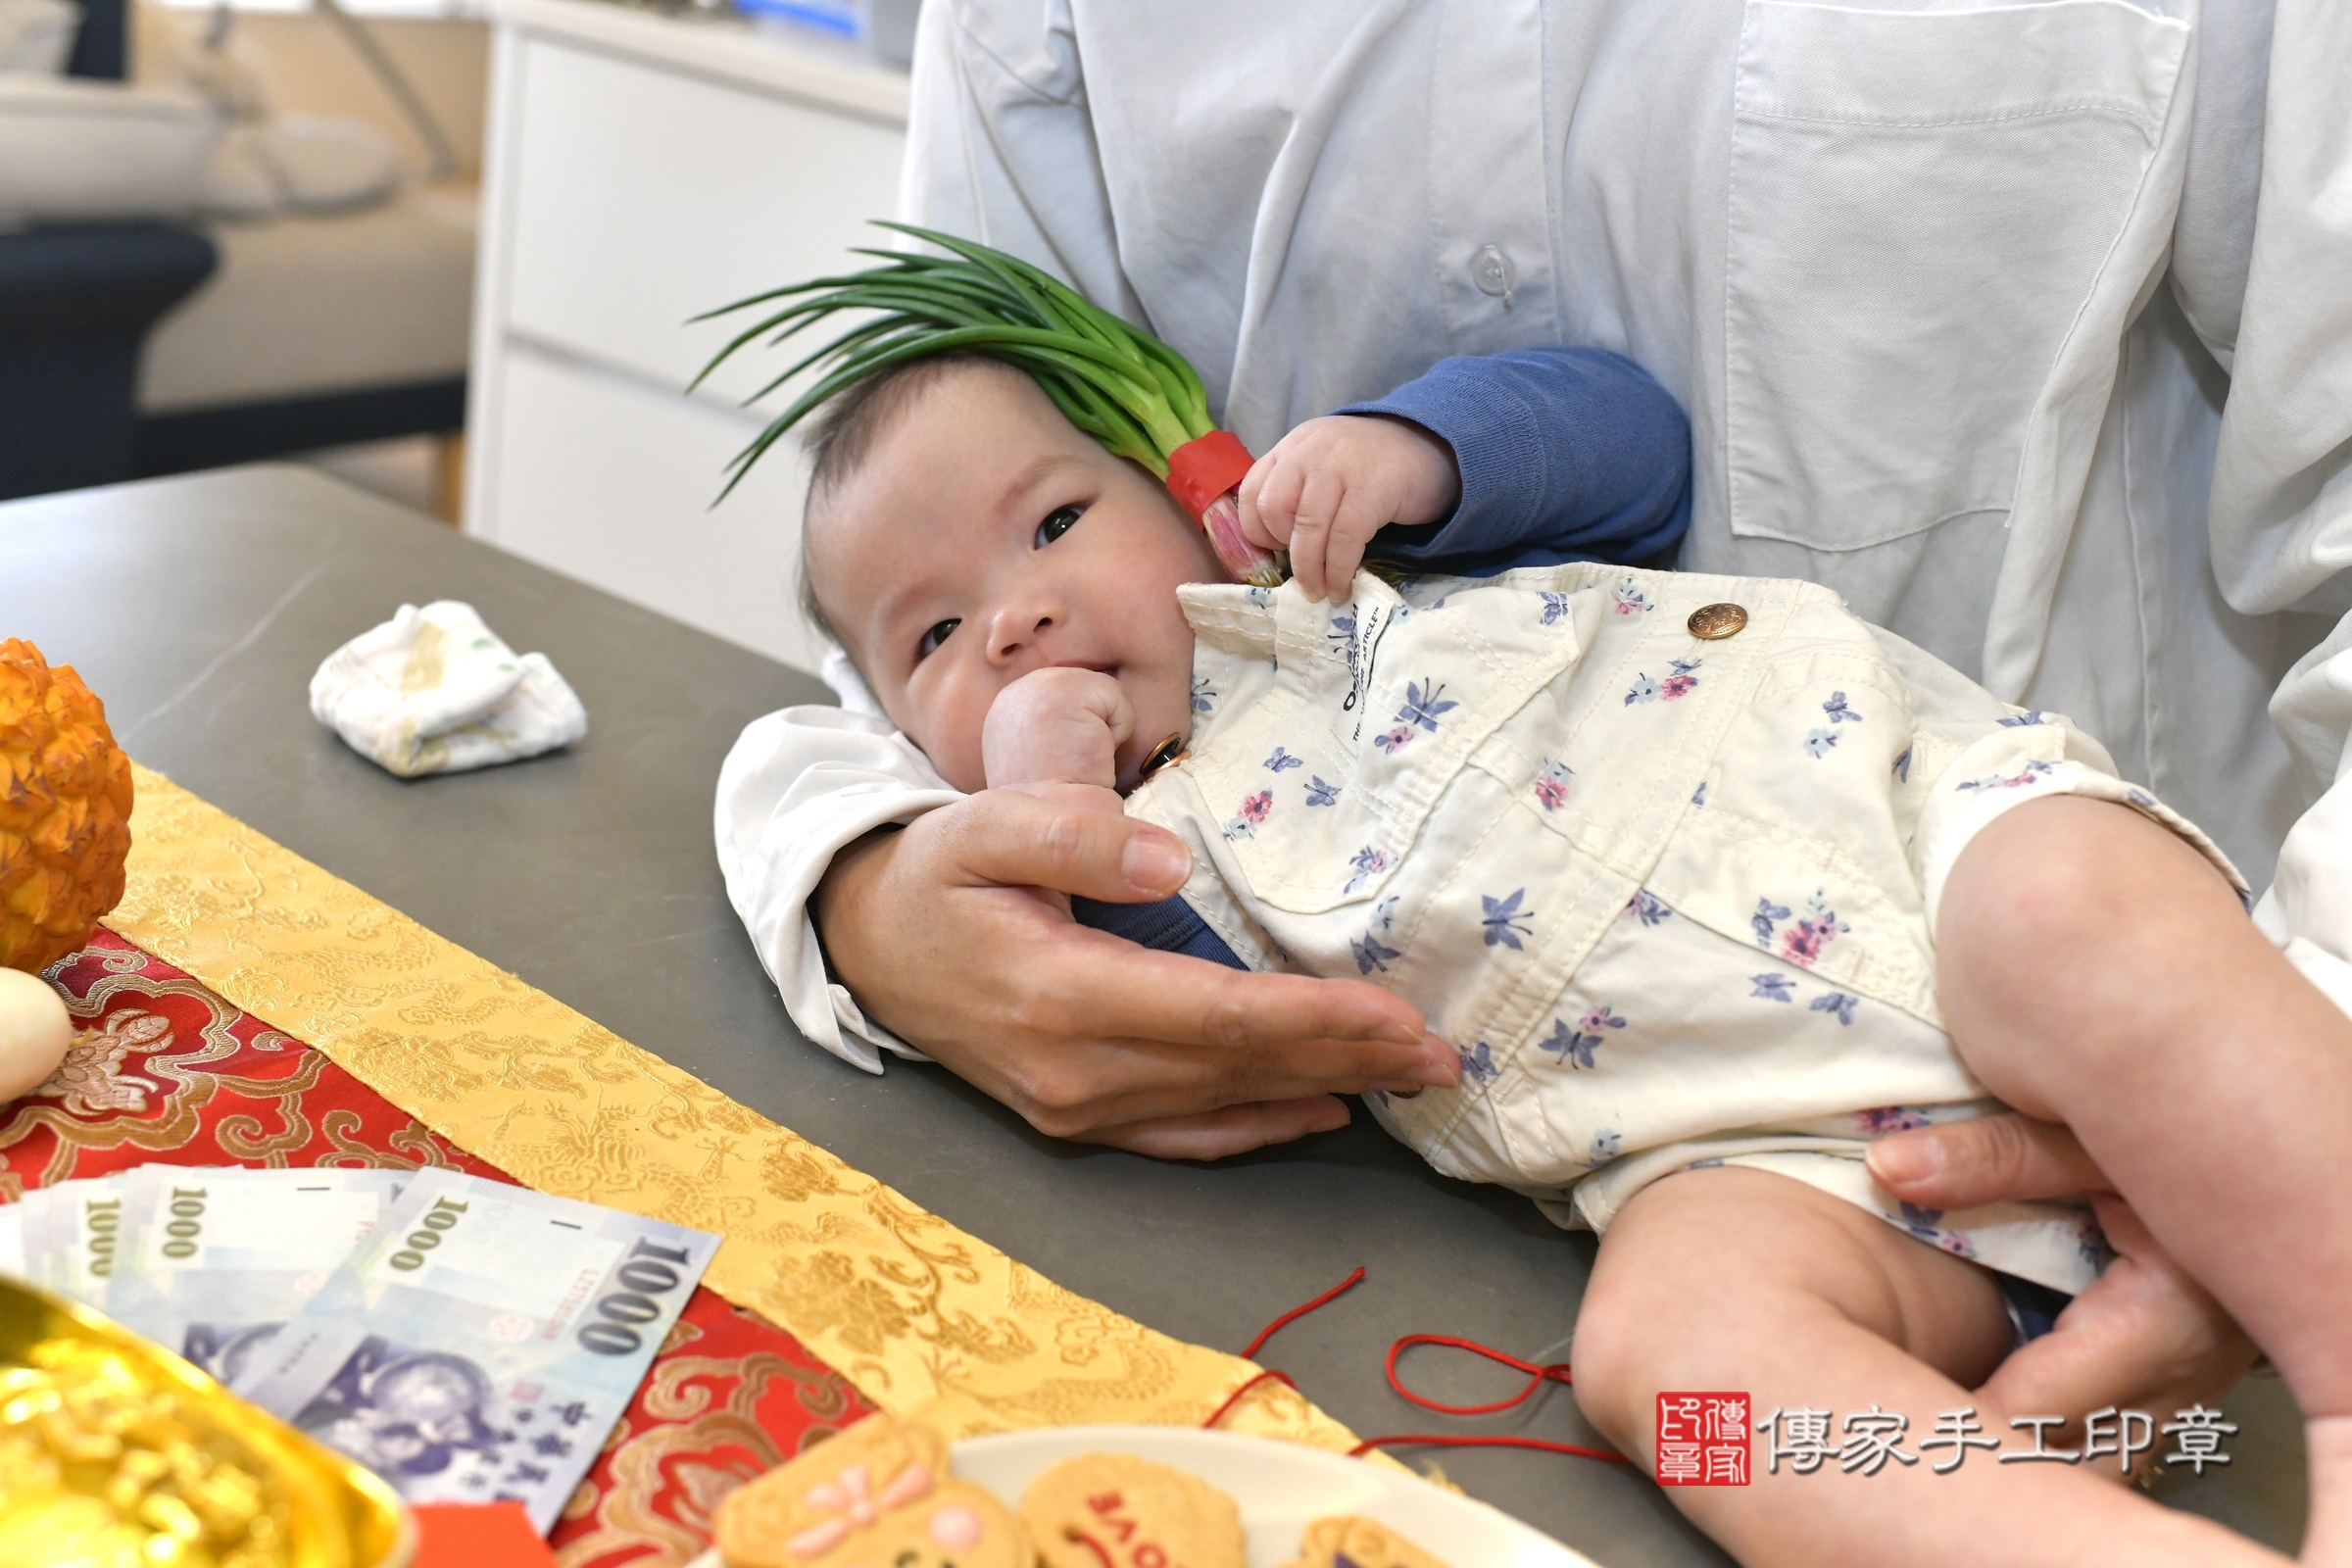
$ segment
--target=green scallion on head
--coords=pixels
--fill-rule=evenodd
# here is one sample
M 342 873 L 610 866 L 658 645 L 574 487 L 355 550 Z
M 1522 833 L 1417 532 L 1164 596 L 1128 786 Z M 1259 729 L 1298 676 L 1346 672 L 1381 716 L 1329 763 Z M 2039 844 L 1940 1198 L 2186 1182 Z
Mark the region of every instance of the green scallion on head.
M 760 318 L 730 340 L 695 379 L 695 386 L 740 350 L 764 337 L 774 347 L 838 312 L 861 313 L 856 325 L 783 369 L 745 401 L 754 403 L 808 369 L 819 375 L 730 463 L 723 498 L 772 445 L 823 403 L 864 377 L 911 361 L 962 350 L 996 358 L 1026 371 L 1070 421 L 1115 456 L 1135 462 L 1158 476 L 1204 529 L 1224 565 L 1238 580 L 1270 587 L 1283 579 L 1283 562 L 1242 537 L 1234 488 L 1250 464 L 1246 448 L 1209 418 L 1203 383 L 1187 361 L 1164 343 L 1100 308 L 1043 270 L 985 245 L 911 225 L 880 223 L 951 254 L 859 250 L 885 264 L 861 272 L 821 278 L 758 294 L 696 318 L 700 320 L 767 307 Z

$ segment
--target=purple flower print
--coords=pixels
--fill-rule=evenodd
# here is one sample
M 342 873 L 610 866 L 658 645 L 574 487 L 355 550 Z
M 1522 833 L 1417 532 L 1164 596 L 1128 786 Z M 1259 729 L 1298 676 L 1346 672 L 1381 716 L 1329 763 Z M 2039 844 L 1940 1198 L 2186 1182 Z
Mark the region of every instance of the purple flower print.
M 1749 978 L 1752 986 L 1751 999 L 1767 1000 L 1782 1003 L 1793 1003 L 1792 983 L 1788 977 L 1774 973 L 1753 975 Z
M 1229 840 L 1254 838 L 1256 828 L 1268 818 L 1273 802 L 1272 791 L 1262 790 L 1244 799 L 1237 809 L 1237 813 L 1224 827 L 1224 836 Z
M 1442 694 L 1445 688 L 1442 683 L 1432 682 L 1425 688 L 1421 682 L 1408 680 L 1407 703 L 1397 711 L 1396 718 L 1399 723 L 1414 725 L 1433 733 L 1438 729 L 1440 716 L 1459 707 L 1458 702 L 1443 699 Z
M 1308 786 L 1304 804 L 1310 808 L 1327 808 L 1335 806 L 1342 787 L 1328 782 L 1317 776 L 1312 776 Z
M 1343 894 L 1350 894 L 1373 877 L 1385 871 L 1391 863 L 1385 853 L 1371 846 L 1364 846 L 1349 860 L 1352 873 L 1344 886 Z
M 1393 929 L 1394 913 L 1399 901 L 1397 895 L 1389 895 L 1379 900 L 1374 906 L 1369 922 L 1369 929 L 1384 932 Z
M 1997 721 L 2001 727 L 2030 727 L 2043 725 L 2048 716 L 2040 710 L 2028 710 L 2017 714 L 2004 717 Z
M 1779 956 L 1801 967 L 1811 968 L 1828 945 L 1838 936 L 1851 930 L 1827 905 L 1825 892 L 1818 890 L 1807 903 L 1806 911 L 1791 928 L 1781 933 Z
M 1809 1005 L 1809 1011 L 1834 1013 L 1841 1026 L 1850 1026 L 1853 1022 L 1855 1011 L 1859 999 L 1851 995 L 1834 991 L 1817 998 Z
M 1573 776 L 1573 769 L 1561 762 L 1547 759 L 1534 784 L 1533 792 L 1537 800 L 1547 813 L 1558 810 L 1565 801 L 1568 782 Z
M 2102 1269 L 2115 1255 L 2112 1247 L 2095 1218 L 2085 1214 L 2077 1227 L 2077 1237 L 2080 1253 L 2085 1262 L 2095 1268 Z
M 1802 742 L 1803 750 L 1815 760 L 1820 760 L 1838 744 L 1839 735 L 1835 729 L 1817 728 L 1808 733 Z
M 1601 1130 L 1594 1133 L 1585 1164 L 1591 1167 L 1596 1167 L 1617 1157 L 1621 1150 L 1621 1135 L 1613 1130 Z
M 1868 1108 L 1853 1113 L 1858 1131 L 1865 1136 L 1874 1137 L 1917 1129 L 1929 1125 L 1928 1117 L 1909 1107 L 1896 1105 Z
M 2153 811 L 2158 804 L 2154 797 L 2133 785 L 2127 788 L 2127 801 L 2132 806 L 2144 811 Z
M 1663 680 L 1654 680 L 1644 672 L 1640 673 L 1624 700 L 1626 706 L 1656 701 L 1674 701 L 1693 690 L 1700 679 L 1695 673 L 1703 660 L 1671 660 L 1669 676 Z
M 1960 792 L 1999 789 L 2013 789 L 2034 786 L 2043 776 L 2053 771 L 2053 764 L 2037 760 L 2031 760 L 2017 773 L 2005 776 L 1997 774 L 1961 782 L 1956 788 Z
M 1633 914 L 1643 927 L 1651 927 L 1659 924 L 1671 915 L 1672 911 L 1665 904 L 1645 889 L 1638 889 L 1626 906 L 1627 911 Z
M 1906 783 L 1913 760 L 1915 747 L 1907 747 L 1893 761 L 1891 771 L 1898 782 Z
M 1400 957 L 1399 952 L 1381 943 L 1375 935 L 1368 931 L 1361 940 L 1350 939 L 1351 951 L 1361 975 L 1368 975 L 1376 970 L 1386 972 L 1388 960 Z
M 1643 613 L 1654 608 L 1632 577 L 1623 578 L 1611 592 L 1612 608 L 1618 615 L 1631 615 Z
M 1861 722 L 1863 717 L 1848 707 L 1846 695 L 1841 689 L 1834 692 L 1823 706 L 1823 710 L 1833 725 L 1842 722 Z
M 1277 745 L 1272 754 L 1262 764 L 1266 769 L 1280 773 L 1289 769 L 1304 766 L 1302 760 L 1288 753 L 1283 746 Z
M 1468 1081 L 1483 1086 L 1493 1081 L 1498 1074 L 1499 1068 L 1494 1061 L 1489 1044 L 1481 1041 L 1471 1050 L 1456 1048 L 1463 1076 Z
M 1411 725 L 1399 724 L 1374 739 L 1375 747 L 1392 755 L 1409 743 L 1417 733 Z
M 1695 808 L 1704 808 L 1707 790 L 1707 782 L 1702 779 L 1693 793 L 1690 804 Z
M 1205 676 L 1195 675 L 1191 684 L 1191 710 L 1198 714 L 1206 714 L 1212 711 L 1218 695 Z
M 1519 889 L 1501 899 L 1482 895 L 1484 938 L 1485 946 L 1504 945 L 1515 951 L 1523 951 L 1521 936 L 1532 935 L 1532 928 L 1520 922 L 1532 919 L 1532 910 L 1522 911 L 1520 907 L 1525 889 Z
M 1588 1069 L 1594 1066 L 1593 1051 L 1604 1039 L 1603 1030 L 1625 1028 L 1627 1020 L 1604 1004 L 1587 1011 L 1573 1030 L 1565 1021 L 1554 1017 L 1551 1036 L 1539 1042 L 1540 1046 L 1559 1057 L 1574 1069 Z
M 1573 596 L 1563 593 L 1545 591 L 1542 595 L 1544 605 L 1541 620 L 1543 626 L 1551 626 L 1570 613 Z
M 1751 926 L 1755 931 L 1759 947 L 1769 949 L 1778 921 L 1788 919 L 1791 912 L 1788 906 L 1777 905 L 1768 898 L 1760 898 L 1757 907 L 1751 918 Z
M 1944 1210 L 1922 1207 L 1905 1201 L 1900 1203 L 1900 1214 L 1886 1216 L 1900 1225 L 1913 1236 L 1937 1248 L 1965 1258 L 1975 1258 L 1975 1249 L 1966 1236 L 1939 1226 Z

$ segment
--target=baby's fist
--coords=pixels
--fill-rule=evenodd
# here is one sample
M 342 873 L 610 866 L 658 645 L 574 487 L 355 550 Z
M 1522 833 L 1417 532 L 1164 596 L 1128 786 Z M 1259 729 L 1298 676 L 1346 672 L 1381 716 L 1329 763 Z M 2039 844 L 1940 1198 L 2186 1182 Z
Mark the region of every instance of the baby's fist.
M 1459 472 L 1449 445 L 1418 424 L 1379 416 L 1330 416 L 1299 424 L 1253 466 L 1239 487 L 1243 531 L 1260 547 L 1289 550 L 1295 578 L 1310 600 L 1345 594 L 1374 534 L 1389 523 L 1419 524 L 1442 519 L 1459 500 Z
M 1116 751 L 1134 734 L 1134 707 L 1114 677 L 1087 668 L 1057 666 L 1037 669 L 1008 684 L 995 697 L 984 722 L 982 745 L 987 786 L 997 788 L 1072 783 L 1112 789 L 1116 782 Z

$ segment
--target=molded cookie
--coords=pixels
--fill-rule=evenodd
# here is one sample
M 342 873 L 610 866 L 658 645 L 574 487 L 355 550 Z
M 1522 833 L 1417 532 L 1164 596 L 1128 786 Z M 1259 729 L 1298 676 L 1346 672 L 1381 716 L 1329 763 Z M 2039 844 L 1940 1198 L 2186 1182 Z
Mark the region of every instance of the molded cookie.
M 1127 1454 L 1089 1454 L 1070 1459 L 1034 1478 L 1024 1495 L 1020 1510 L 1045 1568 L 1246 1568 L 1246 1543 L 1238 1506 L 1229 1495 L 1194 1476 Z
M 1030 1568 L 1033 1558 L 1024 1528 L 993 1494 L 949 1474 L 947 1445 L 929 1429 L 876 1415 L 731 1494 L 718 1508 L 716 1540 L 727 1568 L 861 1568 L 872 1563 L 898 1568 Z
M 1448 1568 L 1443 1562 L 1388 1527 L 1357 1515 L 1319 1520 L 1308 1527 L 1301 1539 L 1299 1557 L 1286 1568 Z

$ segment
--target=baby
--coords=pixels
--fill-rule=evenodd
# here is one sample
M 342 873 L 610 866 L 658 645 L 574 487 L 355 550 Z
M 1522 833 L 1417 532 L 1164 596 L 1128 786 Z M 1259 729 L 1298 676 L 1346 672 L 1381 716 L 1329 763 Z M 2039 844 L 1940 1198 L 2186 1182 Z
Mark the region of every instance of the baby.
M 1358 566 L 1383 530 L 1440 525 L 1461 499 L 1465 436 L 1372 413 L 1310 420 L 1262 459 L 1244 485 L 1244 523 L 1261 544 L 1289 548 L 1297 577 L 1278 591 L 1234 587 L 1161 487 L 1080 433 L 1016 370 L 950 359 L 865 385 L 819 433 L 806 551 L 809 597 L 893 718 L 956 788 L 1008 787 L 1161 823 L 1193 848 L 1187 916 L 1250 967 L 1366 978 L 1403 992 L 1460 1052 L 1460 1082 L 1368 1099 L 1387 1127 L 1448 1174 L 1507 1184 L 1605 1238 L 1575 1330 L 1578 1399 L 1613 1442 L 1654 1462 L 1656 1399 L 1669 1391 L 1743 1390 L 1754 1413 L 1878 1408 L 1908 1420 L 1914 1446 L 1953 1411 L 2022 1454 L 1996 1369 L 2015 1343 L 2017 1280 L 2072 1294 L 2095 1279 L 2106 1250 L 2083 1207 L 2049 1202 L 1942 1213 L 1895 1205 L 1871 1182 L 1861 1154 L 1878 1134 L 2007 1105 L 2072 1126 L 2163 1246 L 2221 1298 L 2286 1376 L 2307 1417 L 2314 1502 L 2305 1560 L 2352 1561 L 2352 1339 L 2335 1304 L 2352 1293 L 2352 1188 L 2332 1142 L 2352 1113 L 2352 1024 L 2254 931 L 2230 862 L 2062 718 L 2012 709 L 1808 583 L 1642 571 L 1589 562 L 1392 583 Z M 1960 1446 L 1944 1459 L 1675 1490 L 1674 1500 L 1745 1563 L 2275 1561 L 2219 1527 L 2098 1482 L 2091 1464 L 2006 1463 Z M 1517 356 L 1440 367 L 1454 377 L 1546 372 Z

